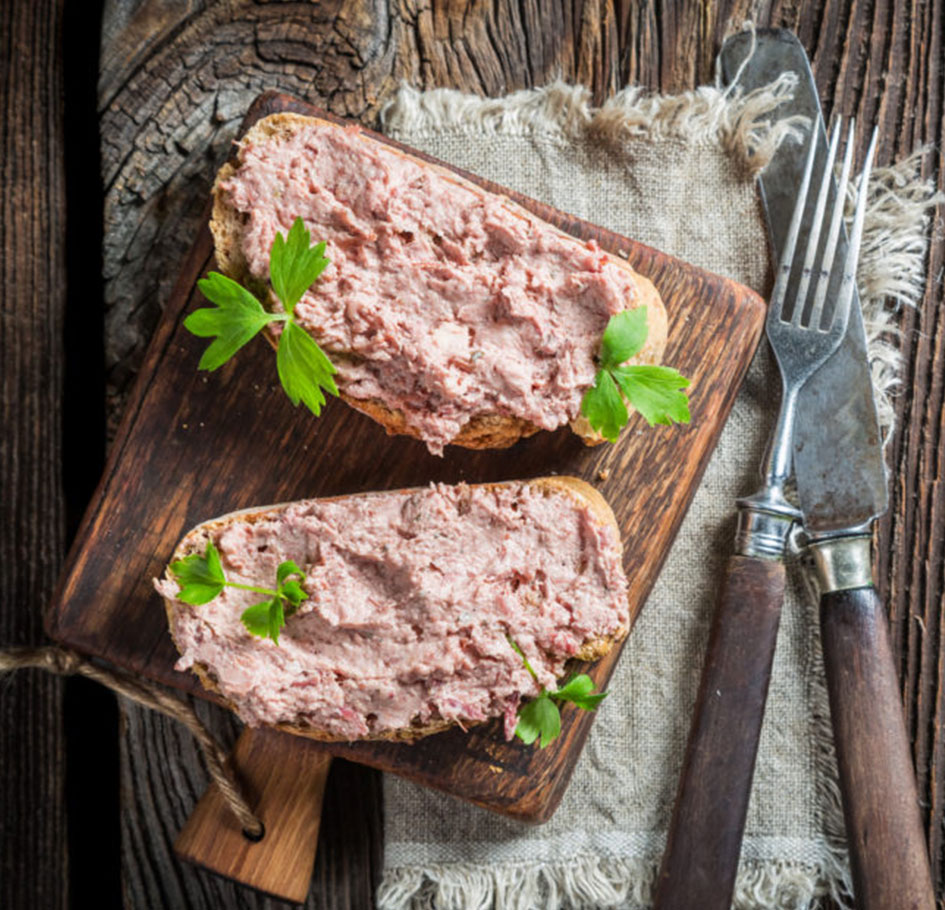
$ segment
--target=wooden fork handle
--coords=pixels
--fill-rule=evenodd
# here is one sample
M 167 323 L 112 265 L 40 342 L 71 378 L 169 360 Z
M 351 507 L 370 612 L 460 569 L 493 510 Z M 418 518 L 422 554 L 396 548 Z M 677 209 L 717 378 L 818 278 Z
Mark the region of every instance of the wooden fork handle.
M 657 885 L 655 905 L 658 910 L 730 910 L 778 628 L 785 583 L 784 565 L 778 560 L 737 555 L 730 558 L 715 613 L 670 830 Z
M 821 600 L 821 625 L 825 666 L 856 901 L 859 910 L 884 910 L 895 907 L 905 910 L 933 910 L 935 905 L 926 844 L 921 822 L 912 759 L 902 713 L 901 697 L 881 603 L 872 586 L 824 593 Z

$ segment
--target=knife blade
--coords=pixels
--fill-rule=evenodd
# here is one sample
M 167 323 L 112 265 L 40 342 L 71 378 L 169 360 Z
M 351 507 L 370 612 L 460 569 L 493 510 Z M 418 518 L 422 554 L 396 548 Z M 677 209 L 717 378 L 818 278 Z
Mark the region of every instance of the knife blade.
M 794 463 L 800 503 L 807 532 L 830 532 L 865 524 L 886 510 L 887 500 L 885 470 L 859 298 L 855 294 L 846 335 L 838 350 L 800 393 L 797 412 L 806 418 L 794 426 Z M 770 117 L 799 115 L 810 118 L 816 131 L 819 156 L 826 153 L 827 139 L 815 84 L 806 53 L 795 35 L 785 29 L 766 29 L 755 32 L 755 53 L 745 62 L 752 48 L 752 34 L 744 31 L 725 41 L 720 56 L 723 80 L 729 84 L 738 74 L 738 84 L 745 92 L 771 83 L 784 72 L 794 72 L 799 80 L 792 98 L 777 108 Z M 759 184 L 772 248 L 772 260 L 777 262 L 782 252 L 804 163 L 804 145 L 792 142 L 783 144 L 760 176 Z M 846 256 L 847 239 L 843 230 L 836 256 Z M 847 453 L 842 472 L 836 470 L 836 452 Z
M 800 393 L 794 429 L 794 469 L 808 549 L 812 555 L 821 592 L 820 615 L 824 662 L 856 901 L 861 910 L 901 907 L 932 910 L 935 902 L 908 738 L 904 724 L 897 675 L 887 632 L 887 618 L 872 582 L 871 521 L 888 507 L 885 469 L 859 299 L 854 299 L 847 332 L 840 347 Z M 756 52 L 749 57 L 753 36 L 745 32 L 725 43 L 720 56 L 722 72 L 748 90 L 769 83 L 786 69 L 797 73 L 799 82 L 791 103 L 778 109 L 778 114 L 797 113 L 810 117 L 819 143 L 827 143 L 816 88 L 804 50 L 795 36 L 783 30 L 758 31 Z M 759 181 L 773 249 L 779 255 L 801 165 L 797 147 L 781 147 Z

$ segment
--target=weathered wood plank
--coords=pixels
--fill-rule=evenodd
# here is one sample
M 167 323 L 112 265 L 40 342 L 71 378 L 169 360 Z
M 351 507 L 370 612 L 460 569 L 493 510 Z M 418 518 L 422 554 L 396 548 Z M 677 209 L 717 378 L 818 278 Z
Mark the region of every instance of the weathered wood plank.
M 123 884 L 126 907 L 161 910 L 171 907 L 204 908 L 254 908 L 270 910 L 291 906 L 179 861 L 173 854 L 171 845 L 209 782 L 192 737 L 177 724 L 123 700 L 122 759 L 121 763 Z M 306 909 L 345 908 L 360 910 L 372 906 L 382 856 L 380 774 L 335 759 L 328 778 L 313 882 Z M 238 722 L 227 712 L 198 700 L 196 711 L 223 744 L 234 744 Z
M 714 55 L 724 34 L 750 16 L 759 24 L 793 27 L 810 53 L 825 109 L 858 114 L 862 136 L 870 119 L 877 116 L 885 129 L 880 161 L 888 161 L 924 141 L 938 144 L 925 169 L 943 187 L 945 6 L 942 0 L 903 3 L 772 0 L 693 4 L 527 0 L 489 4 L 362 3 L 284 4 L 204 4 L 182 0 L 114 1 L 107 8 L 100 91 L 107 199 L 106 277 L 108 282 L 111 397 L 119 401 L 170 288 L 166 263 L 178 260 L 193 238 L 207 181 L 249 99 L 266 86 L 292 91 L 342 114 L 370 118 L 397 80 L 497 92 L 545 82 L 554 74 L 589 79 L 597 100 L 630 80 L 663 91 L 681 90 L 712 79 Z M 921 310 L 904 318 L 907 363 L 899 406 L 901 430 L 890 448 L 892 506 L 880 532 L 880 580 L 888 596 L 894 647 L 900 657 L 908 726 L 915 745 L 920 793 L 932 846 L 933 871 L 941 893 L 945 863 L 942 822 L 945 809 L 945 768 L 942 598 L 945 593 L 941 453 L 945 405 L 945 327 L 938 313 L 945 256 L 940 241 L 932 251 L 928 296 Z M 353 882 L 358 866 L 333 865 L 368 856 L 378 843 L 376 827 L 335 827 L 326 818 L 332 852 L 343 837 L 365 838 L 374 846 L 320 861 L 321 906 L 365 906 L 324 882 Z M 175 797 L 164 789 L 156 767 L 174 757 L 174 734 L 164 720 L 150 718 L 153 771 L 139 778 L 139 796 L 161 804 Z M 152 149 L 170 149 L 173 162 L 166 172 L 152 173 Z M 127 873 L 130 893 L 142 898 L 147 887 Z M 360 769 L 349 769 L 354 782 L 349 796 L 359 796 Z
M 65 248 L 62 80 L 60 54 L 61 0 L 38 0 L 34 3 L 0 3 L 0 187 L 0 399 L 0 567 L 0 644 L 35 644 L 42 639 L 42 608 L 55 582 L 64 546 L 61 470 L 61 405 L 64 355 L 62 335 L 65 305 Z M 61 681 L 32 671 L 0 683 L 0 907 L 65 907 L 67 898 Z
M 880 525 L 878 535 L 878 579 L 888 607 L 892 642 L 899 666 L 908 731 L 913 744 L 920 803 L 930 848 L 933 875 L 940 897 L 945 885 L 945 842 L 943 836 L 945 762 L 943 732 L 945 680 L 945 627 L 943 621 L 945 542 L 945 491 L 941 483 L 941 456 L 945 418 L 943 394 L 945 323 L 941 310 L 943 254 L 940 226 L 931 251 L 926 297 L 918 310 L 904 313 L 902 390 L 897 404 L 898 431 L 889 448 L 888 459 L 892 471 L 889 512 Z M 923 172 L 945 189 L 943 100 L 945 3 L 927 4 L 855 4 L 845 12 L 827 3 L 820 24 L 806 22 L 818 37 L 813 63 L 823 98 L 834 101 L 824 109 L 856 116 L 861 155 L 874 121 L 881 129 L 880 164 L 897 159 L 928 143 L 936 148 L 924 161 Z
M 189 862 L 278 898 L 301 903 L 307 899 L 310 890 L 322 813 L 325 786 L 333 758 L 315 743 L 267 728 L 244 727 L 231 754 L 231 761 L 247 795 L 252 794 L 253 811 L 264 827 L 252 840 L 228 806 L 220 788 L 214 784 L 203 794 L 174 843 L 175 854 Z

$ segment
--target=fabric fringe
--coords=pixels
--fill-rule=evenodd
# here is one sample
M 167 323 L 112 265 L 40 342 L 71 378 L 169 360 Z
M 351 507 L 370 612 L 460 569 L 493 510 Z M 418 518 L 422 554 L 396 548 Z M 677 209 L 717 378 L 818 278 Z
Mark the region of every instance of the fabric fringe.
M 801 139 L 808 118 L 796 116 L 771 120 L 768 115 L 791 97 L 797 82 L 795 73 L 783 73 L 773 83 L 745 94 L 736 89 L 724 90 L 715 86 L 705 86 L 673 96 L 654 96 L 637 87 L 628 87 L 606 102 L 591 118 L 589 133 L 598 140 L 618 142 L 634 137 L 653 139 L 677 138 L 689 144 L 718 147 L 725 151 L 750 175 L 756 174 L 768 163 L 781 142 L 788 138 Z
M 423 870 L 411 868 L 387 869 L 378 896 L 378 910 L 491 910 L 495 905 L 507 910 L 557 910 L 561 908 L 646 907 L 650 898 L 650 883 L 656 873 L 656 863 L 637 858 L 608 858 L 597 856 L 579 856 L 566 863 L 543 864 L 529 863 L 508 863 L 491 865 L 487 867 L 459 864 L 436 866 Z
M 658 871 L 658 859 L 581 856 L 566 862 L 549 864 L 509 863 L 481 866 L 460 863 L 435 866 L 422 870 L 411 867 L 387 869 L 377 896 L 379 910 L 491 910 L 494 906 L 509 910 L 558 910 L 562 908 L 616 908 L 623 910 L 644 910 L 652 904 L 652 886 Z M 796 862 L 745 862 L 739 871 L 732 903 L 735 910 L 753 910 L 758 907 L 816 907 L 827 895 L 844 907 L 851 907 L 848 871 L 839 865 L 825 876 L 824 870 Z
M 922 300 L 926 285 L 926 266 L 934 207 L 945 201 L 945 194 L 936 191 L 934 181 L 921 178 L 921 166 L 929 148 L 922 148 L 895 165 L 875 169 L 871 177 L 857 278 L 868 345 L 877 411 L 885 441 L 891 437 L 895 421 L 894 394 L 900 385 L 902 333 L 898 323 L 902 305 L 915 307 Z M 848 216 L 852 218 L 856 189 L 852 182 L 848 189 Z
M 591 107 L 589 90 L 557 80 L 544 87 L 519 91 L 500 99 L 484 98 L 449 89 L 439 89 L 423 92 L 403 84 L 380 113 L 384 133 L 456 132 L 473 135 L 557 136 L 569 140 L 584 137 L 600 142 L 620 143 L 631 137 L 675 138 L 690 144 L 722 147 L 753 175 L 763 168 L 786 137 L 800 138 L 807 118 L 797 117 L 769 120 L 767 116 L 791 96 L 797 80 L 794 73 L 784 73 L 771 85 L 743 94 L 737 90 L 706 86 L 674 96 L 654 96 L 637 87 L 627 87 L 598 108 Z

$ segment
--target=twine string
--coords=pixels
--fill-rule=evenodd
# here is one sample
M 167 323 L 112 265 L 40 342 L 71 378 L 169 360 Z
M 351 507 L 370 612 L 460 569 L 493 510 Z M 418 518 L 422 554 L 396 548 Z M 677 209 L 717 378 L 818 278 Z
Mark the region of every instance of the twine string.
M 0 651 L 0 675 L 23 668 L 37 668 L 63 676 L 82 675 L 138 703 L 184 724 L 194 737 L 202 753 L 207 770 L 242 829 L 249 836 L 258 838 L 264 831 L 261 820 L 255 815 L 244 796 L 224 751 L 188 702 L 163 688 L 120 670 L 107 668 L 91 662 L 75 652 L 61 647 L 46 646 L 42 647 L 15 647 Z

